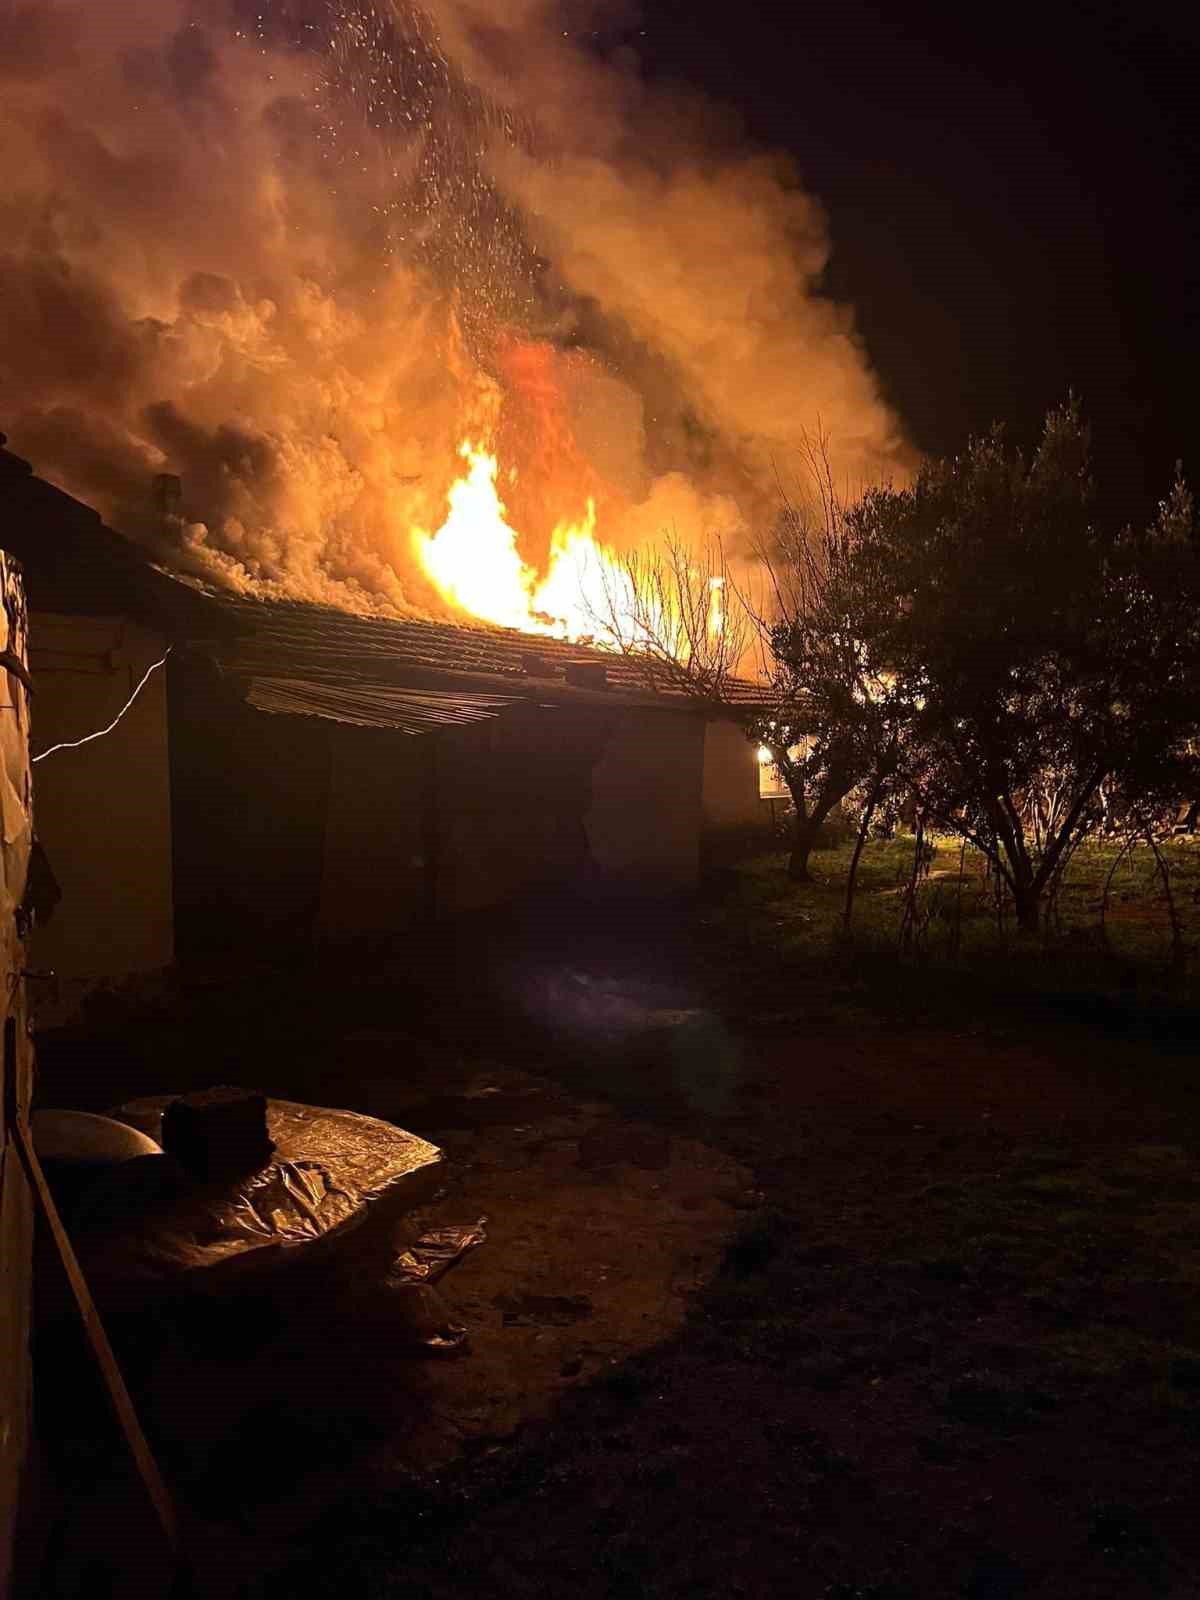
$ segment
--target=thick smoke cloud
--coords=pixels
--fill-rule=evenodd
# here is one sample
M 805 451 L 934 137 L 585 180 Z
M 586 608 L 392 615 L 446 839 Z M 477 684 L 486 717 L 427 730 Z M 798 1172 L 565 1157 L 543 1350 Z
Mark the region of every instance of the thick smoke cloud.
M 438 0 L 424 10 L 315 0 L 0 0 L 0 124 L 7 163 L 0 212 L 0 426 L 39 469 L 195 576 L 241 588 L 362 608 L 427 611 L 437 604 L 414 561 L 410 529 L 438 527 L 463 433 L 491 430 L 515 475 L 507 499 L 537 561 L 554 522 L 597 493 L 603 538 L 626 543 L 670 526 L 685 538 L 740 537 L 769 514 L 777 475 L 802 437 L 826 430 L 836 471 L 849 483 L 905 471 L 906 448 L 855 340 L 850 314 L 818 293 L 829 244 L 822 215 L 780 162 L 742 149 L 718 115 L 691 97 L 647 89 L 628 56 L 585 54 L 563 35 L 563 13 L 533 1 Z M 163 471 L 183 477 L 182 516 L 167 524 L 150 500 L 150 479 Z

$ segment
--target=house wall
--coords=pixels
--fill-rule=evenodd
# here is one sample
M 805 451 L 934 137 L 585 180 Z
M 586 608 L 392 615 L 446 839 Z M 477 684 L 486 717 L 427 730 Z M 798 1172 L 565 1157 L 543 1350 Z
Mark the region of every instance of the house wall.
M 331 725 L 331 768 L 319 921 L 319 933 L 334 940 L 399 931 L 430 917 L 450 917 L 499 904 L 547 881 L 565 880 L 581 870 L 586 849 L 582 820 L 588 802 L 590 769 L 601 754 L 608 718 L 519 705 L 498 718 L 412 738 L 395 731 Z
M 207 662 L 173 657 L 168 679 L 177 955 L 192 959 L 271 959 L 310 940 L 318 925 L 330 771 L 330 724 L 321 720 L 267 714 L 245 707 Z
M 654 895 L 691 889 L 698 877 L 705 725 L 700 716 L 650 708 L 623 707 L 615 709 L 607 745 L 592 775 L 592 799 L 585 821 L 593 858 L 603 876 L 613 888 Z
M 438 914 L 449 916 L 501 903 L 531 889 L 549 885 L 572 885 L 584 870 L 587 852 L 583 818 L 589 800 L 592 772 L 604 749 L 610 726 L 608 712 L 586 707 L 525 706 L 511 708 L 502 717 L 439 737 L 437 742 L 435 790 L 438 800 L 436 826 L 432 832 Z
M 318 935 L 336 940 L 391 932 L 412 924 L 424 915 L 427 899 L 425 817 L 425 801 L 432 770 L 433 739 L 408 737 L 393 731 L 331 724 L 329 793 L 318 919 Z
M 173 959 L 173 932 L 170 794 L 168 759 L 166 674 L 161 667 L 149 677 L 138 697 L 110 734 L 37 761 L 37 832 L 63 896 L 50 922 L 33 933 L 30 957 L 37 968 L 56 972 L 59 980 L 58 1009 L 68 1011 L 92 983 L 114 976 L 162 968 Z M 126 620 L 36 613 L 31 618 L 31 663 L 35 687 L 33 706 L 35 753 L 104 728 L 118 715 L 147 668 L 165 654 L 165 640 Z
M 761 821 L 760 770 L 755 747 L 739 726 L 728 720 L 713 720 L 705 725 L 702 803 L 704 828 L 708 830 L 757 824 Z
M 390 731 L 330 724 L 330 777 L 318 924 L 321 935 L 336 940 L 401 931 L 429 917 L 448 918 L 504 903 L 536 888 L 589 886 L 652 894 L 677 892 L 694 886 L 698 868 L 704 726 L 699 717 L 618 706 L 513 706 L 499 718 L 414 738 Z

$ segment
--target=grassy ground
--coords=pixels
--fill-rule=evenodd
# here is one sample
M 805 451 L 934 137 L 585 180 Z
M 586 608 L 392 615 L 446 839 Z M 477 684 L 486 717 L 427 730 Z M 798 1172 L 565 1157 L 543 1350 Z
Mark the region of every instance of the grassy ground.
M 722 870 L 704 921 L 715 943 L 759 970 L 766 989 L 778 989 L 787 971 L 798 981 L 836 977 L 866 1004 L 929 1011 L 1042 1005 L 1142 1021 L 1160 1030 L 1172 1023 L 1192 1037 L 1191 1014 L 1200 995 L 1196 955 L 1200 945 L 1200 843 L 1185 837 L 1161 846 L 1182 942 L 1175 948 L 1169 907 L 1158 866 L 1145 844 L 1127 852 L 1107 843 L 1088 844 L 1075 855 L 1038 940 L 1018 936 L 1010 912 L 999 911 L 982 854 L 946 837 L 935 839 L 929 870 L 920 882 L 904 936 L 914 840 L 902 836 L 868 842 L 861 859 L 848 933 L 845 927 L 846 880 L 853 847 L 849 842 L 813 855 L 814 883 L 799 886 L 787 880 L 783 853 L 754 854 Z
M 323 1509 L 284 1551 L 259 1548 L 254 1515 L 243 1517 L 240 1546 L 206 1575 L 206 1594 L 348 1596 L 794 1597 L 819 1600 L 1191 1600 L 1200 1592 L 1200 1531 L 1192 1509 L 1200 1452 L 1200 1076 L 1194 1068 L 1191 975 L 1171 968 L 1165 909 L 1142 852 L 1115 875 L 1107 951 L 1088 934 L 1111 857 L 1081 857 L 1061 899 L 1060 927 L 1032 947 L 1001 940 L 969 856 L 959 921 L 958 850 L 940 845 L 926 897 L 956 906 L 951 919 L 931 914 L 923 943 L 902 962 L 895 945 L 911 841 L 869 847 L 850 941 L 839 936 L 846 849 L 813 858 L 821 883 L 788 886 L 779 856 L 745 860 L 718 873 L 694 919 L 496 928 L 439 956 L 423 1016 L 438 1049 L 505 1060 L 665 1133 L 701 1142 L 752 1172 L 758 1201 L 675 1335 L 619 1363 L 568 1380 L 551 1413 L 436 1477 L 380 1480 L 349 1462 L 324 1481 Z M 391 1067 L 338 1044 L 338 1034 L 419 1014 L 417 975 L 387 964 L 288 986 L 286 978 L 168 999 L 152 1033 L 117 1027 L 108 1049 L 157 1073 L 173 1030 L 202 1061 L 206 1037 L 248 1039 L 277 1092 L 307 1069 L 306 1091 L 370 1110 Z M 1188 939 L 1196 927 L 1194 845 L 1170 849 Z M 247 1472 L 280 1459 L 270 1436 L 245 1441 Z M 289 1471 L 321 1471 L 321 1444 L 311 1440 Z M 520 1292 L 521 1251 L 507 1263 Z
M 1159 869 L 1146 844 L 1125 852 L 1116 844 L 1097 842 L 1083 846 L 1074 857 L 1048 916 L 1047 941 L 1109 947 L 1115 958 L 1150 969 L 1167 966 L 1172 948 L 1169 911 Z M 748 856 L 730 871 L 735 890 L 726 897 L 727 912 L 756 927 L 775 947 L 802 955 L 827 945 L 842 932 L 852 841 L 813 854 L 814 884 L 794 886 L 785 875 L 786 854 L 769 852 Z M 933 858 L 917 894 L 917 948 L 933 959 L 992 957 L 999 947 L 1017 944 L 1010 912 L 999 918 L 983 854 L 953 838 L 942 836 L 932 839 Z M 913 865 L 913 838 L 900 834 L 889 840 L 870 840 L 863 851 L 851 919 L 851 935 L 865 944 L 896 949 Z M 1194 946 L 1200 935 L 1200 842 L 1184 835 L 1161 846 L 1185 940 Z M 1107 912 L 1100 926 L 1105 885 L 1111 874 Z

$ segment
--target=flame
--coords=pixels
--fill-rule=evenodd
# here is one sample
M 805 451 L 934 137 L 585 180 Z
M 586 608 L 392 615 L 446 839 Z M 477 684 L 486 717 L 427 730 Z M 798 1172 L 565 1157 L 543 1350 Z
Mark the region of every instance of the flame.
M 595 501 L 589 498 L 584 520 L 577 524 L 559 524 L 552 533 L 548 576 L 538 587 L 533 601 L 536 614 L 552 619 L 551 628 L 563 638 L 578 639 L 599 635 L 602 643 L 631 643 L 645 627 L 644 606 L 637 593 L 633 577 L 619 557 L 595 539 Z
M 443 596 L 458 607 L 482 619 L 507 627 L 528 628 L 532 620 L 530 601 L 535 575 L 518 554 L 516 533 L 506 520 L 506 508 L 496 492 L 497 458 L 464 439 L 458 452 L 468 463 L 468 471 L 454 482 L 448 493 L 448 514 L 440 529 L 431 537 L 424 529 L 414 528 L 413 541 L 418 558 Z
M 548 569 L 544 579 L 520 556 L 517 532 L 507 520 L 507 507 L 497 491 L 499 468 L 496 456 L 469 439 L 458 446 L 467 468 L 448 490 L 448 516 L 434 535 L 419 527 L 413 529 L 413 545 L 423 568 L 445 599 L 481 620 L 538 634 L 623 647 L 642 639 L 653 620 L 637 590 L 633 576 L 619 556 L 595 538 L 596 504 L 589 495 L 583 520 L 556 524 L 551 536 Z

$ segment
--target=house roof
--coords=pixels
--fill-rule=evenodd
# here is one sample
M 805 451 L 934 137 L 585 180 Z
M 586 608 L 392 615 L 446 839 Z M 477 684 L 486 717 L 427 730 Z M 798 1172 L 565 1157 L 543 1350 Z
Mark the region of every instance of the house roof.
M 34 474 L 31 464 L 4 448 L 5 435 L 0 432 L 0 545 L 21 563 L 31 609 L 79 615 L 124 614 L 179 635 L 200 625 L 208 603 L 203 593 L 153 563 L 142 548 L 105 525 L 97 511 Z
M 492 718 L 514 703 L 617 702 L 711 715 L 763 703 L 760 686 L 738 680 L 724 685 L 721 707 L 696 696 L 681 675 L 641 657 L 482 624 L 351 613 L 309 603 L 254 599 L 206 588 L 154 564 L 141 548 L 106 526 L 96 511 L 35 476 L 29 464 L 0 447 L 0 546 L 10 549 L 28 570 L 31 609 L 76 611 L 89 614 L 123 608 L 154 622 L 178 645 L 206 655 L 253 707 L 266 713 L 307 716 L 415 733 Z
M 358 615 L 313 605 L 226 599 L 221 607 L 238 618 L 238 631 L 206 648 L 226 672 L 248 682 L 250 700 L 264 709 L 284 709 L 284 698 L 298 705 L 300 694 L 294 687 L 284 697 L 282 683 L 309 685 L 313 714 L 332 715 L 337 693 L 344 695 L 342 720 L 364 720 L 364 707 L 391 705 L 398 690 L 444 697 L 453 693 L 467 721 L 514 701 L 622 703 L 693 712 L 718 710 L 684 689 L 666 670 L 620 653 L 489 626 Z M 735 682 L 728 700 L 748 707 L 761 703 L 761 690 L 754 684 Z M 315 711 L 319 699 L 328 709 Z

